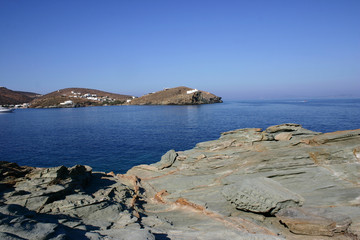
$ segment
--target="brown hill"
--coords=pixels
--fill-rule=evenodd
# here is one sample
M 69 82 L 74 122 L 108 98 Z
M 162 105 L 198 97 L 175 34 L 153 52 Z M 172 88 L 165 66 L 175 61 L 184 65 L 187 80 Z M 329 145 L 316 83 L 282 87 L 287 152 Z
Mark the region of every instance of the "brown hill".
M 192 105 L 205 104 L 220 103 L 223 101 L 220 99 L 222 98 L 208 92 L 203 91 L 199 91 L 199 90 L 186 87 L 175 87 L 177 88 L 166 89 L 156 92 L 145 95 L 139 98 L 134 99 L 128 104 L 135 105 Z
M 13 105 L 17 104 L 28 103 L 30 102 L 40 94 L 35 93 L 25 92 L 15 91 L 8 89 L 4 87 L 0 87 L 0 105 Z
M 132 99 L 133 97 L 128 95 L 124 95 L 106 92 L 98 90 L 93 89 L 81 88 L 66 88 L 49 93 L 38 98 L 31 102 L 31 107 L 34 108 L 64 107 L 76 107 L 91 106 L 112 105 L 121 104 L 125 103 L 128 99 Z
M 33 99 L 37 98 L 38 97 L 42 96 L 41 94 L 30 92 L 18 91 L 14 91 L 16 92 L 29 97 Z

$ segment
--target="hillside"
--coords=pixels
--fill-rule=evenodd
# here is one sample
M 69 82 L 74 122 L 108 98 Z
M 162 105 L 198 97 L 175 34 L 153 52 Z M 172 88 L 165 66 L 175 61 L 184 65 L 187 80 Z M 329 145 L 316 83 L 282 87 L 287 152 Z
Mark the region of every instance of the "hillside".
M 33 99 L 34 99 L 41 96 L 41 94 L 30 92 L 18 91 L 14 91 L 16 92 L 29 97 Z
M 132 100 L 129 104 L 134 105 L 194 105 L 203 104 L 220 103 L 222 102 L 221 97 L 217 97 L 217 96 L 208 92 L 203 91 L 199 91 L 199 90 L 186 87 L 175 87 L 177 88 L 166 89 L 156 92 L 148 94 L 138 98 Z
M 128 99 L 132 99 L 133 97 L 128 95 L 124 95 L 106 92 L 98 90 L 93 89 L 81 88 L 66 88 L 49 93 L 38 98 L 31 102 L 31 108 L 40 108 L 63 107 L 78 107 L 91 106 L 114 105 L 121 104 L 125 103 Z
M 8 89 L 4 87 L 0 87 L 0 105 L 11 105 L 27 103 L 31 102 L 34 99 L 38 96 L 40 95 L 36 93 L 27 92 L 15 91 Z

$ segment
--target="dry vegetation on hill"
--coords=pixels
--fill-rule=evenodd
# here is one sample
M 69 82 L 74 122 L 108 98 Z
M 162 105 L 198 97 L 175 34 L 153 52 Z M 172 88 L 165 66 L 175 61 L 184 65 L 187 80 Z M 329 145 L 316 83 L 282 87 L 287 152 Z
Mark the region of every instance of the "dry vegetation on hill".
M 0 105 L 12 105 L 17 104 L 28 103 L 38 96 L 40 94 L 28 92 L 13 91 L 4 87 L 0 87 Z
M 215 95 L 208 92 L 198 90 L 186 87 L 175 87 L 177 88 L 166 89 L 153 93 L 148 94 L 136 99 L 132 100 L 130 104 L 135 105 L 194 105 L 201 104 L 218 103 L 222 102 L 220 97 L 215 96 Z
M 56 91 L 50 93 L 42 96 L 34 100 L 31 104 L 31 108 L 38 108 L 57 107 L 61 106 L 68 107 L 76 107 L 104 105 L 106 104 L 108 105 L 121 104 L 125 103 L 128 99 L 132 99 L 132 96 L 112 93 L 102 91 L 93 89 L 81 88 L 67 88 Z M 71 101 L 73 104 L 60 105 L 67 101 Z

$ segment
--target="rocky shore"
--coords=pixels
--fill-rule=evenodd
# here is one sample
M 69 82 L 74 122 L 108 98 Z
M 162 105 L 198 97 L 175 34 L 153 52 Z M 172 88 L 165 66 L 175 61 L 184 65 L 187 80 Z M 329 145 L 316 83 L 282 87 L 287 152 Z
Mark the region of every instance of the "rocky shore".
M 322 134 L 305 129 L 297 124 L 282 124 L 262 130 L 257 128 L 241 129 L 223 133 L 218 140 L 200 143 L 190 150 L 178 152 L 170 150 L 156 164 L 136 166 L 124 174 L 94 172 L 87 166 L 40 168 L 19 166 L 14 163 L 0 162 L 0 239 L 205 239 L 360 239 L 360 129 Z

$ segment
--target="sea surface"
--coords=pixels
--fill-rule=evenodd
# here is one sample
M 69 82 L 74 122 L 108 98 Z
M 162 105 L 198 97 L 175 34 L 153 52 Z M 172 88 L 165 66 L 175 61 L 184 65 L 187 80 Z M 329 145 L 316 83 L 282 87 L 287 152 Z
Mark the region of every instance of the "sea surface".
M 17 109 L 14 113 L 0 114 L 0 160 L 15 162 L 19 164 L 40 167 L 51 167 L 60 165 L 71 166 L 78 164 L 90 165 L 94 171 L 113 171 L 117 173 L 124 173 L 135 165 L 153 163 L 159 161 L 162 155 L 172 148 L 178 151 L 192 148 L 199 142 L 217 139 L 221 132 L 242 128 L 258 127 L 263 128 L 283 123 L 298 123 L 311 130 L 321 132 L 356 129 L 360 129 L 360 99 L 330 99 L 325 100 L 315 100 L 299 101 L 295 100 L 263 101 L 231 101 L 220 104 L 193 106 L 120 106 L 54 109 Z

